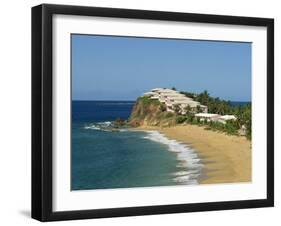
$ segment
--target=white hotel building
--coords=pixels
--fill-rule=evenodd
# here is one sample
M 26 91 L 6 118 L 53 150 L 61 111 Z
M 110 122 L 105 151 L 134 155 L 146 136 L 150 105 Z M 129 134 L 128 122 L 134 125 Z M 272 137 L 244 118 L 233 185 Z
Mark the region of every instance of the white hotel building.
M 167 111 L 172 112 L 176 111 L 175 110 L 175 106 L 179 106 L 180 108 L 180 112 L 181 114 L 185 114 L 186 108 L 188 105 L 195 113 L 198 107 L 200 107 L 201 111 L 201 112 L 205 113 L 209 112 L 207 106 L 203 105 L 202 106 L 199 102 L 195 101 L 191 98 L 185 96 L 177 91 L 170 89 L 160 88 L 156 88 L 149 91 L 151 92 L 144 93 L 144 96 L 148 96 L 152 99 L 156 99 L 160 101 L 162 103 L 166 105 L 167 109 Z
M 180 108 L 180 113 L 184 115 L 186 112 L 186 108 L 188 105 L 195 114 L 196 112 L 195 116 L 203 120 L 219 122 L 224 124 L 229 120 L 236 120 L 236 117 L 233 115 L 223 115 L 208 113 L 208 107 L 204 105 L 201 105 L 200 102 L 195 101 L 191 98 L 187 97 L 183 94 L 182 94 L 177 91 L 171 89 L 161 88 L 157 88 L 153 89 L 149 92 L 144 93 L 143 96 L 146 96 L 152 99 L 154 99 L 158 100 L 166 106 L 168 112 L 175 112 L 175 107 L 177 104 Z M 201 111 L 199 114 L 197 110 L 200 106 Z

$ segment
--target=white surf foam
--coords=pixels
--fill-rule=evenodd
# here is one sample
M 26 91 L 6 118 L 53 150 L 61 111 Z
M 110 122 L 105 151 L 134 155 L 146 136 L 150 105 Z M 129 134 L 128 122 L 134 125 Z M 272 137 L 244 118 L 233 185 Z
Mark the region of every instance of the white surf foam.
M 87 125 L 86 125 L 82 128 L 87 129 L 88 129 L 104 131 L 109 132 L 113 131 L 113 129 L 115 129 L 114 126 L 113 122 L 108 121 L 104 121 L 104 122 L 91 123 Z M 114 130 L 115 132 L 117 130 L 119 132 L 125 132 L 129 130 L 124 128 L 121 129 L 117 128 L 118 129 Z
M 104 121 L 106 122 L 99 122 L 95 124 L 102 126 L 107 127 L 108 127 L 112 125 L 112 122 L 108 121 Z
M 198 184 L 197 178 L 198 178 L 200 174 L 203 167 L 203 164 L 201 163 L 199 158 L 196 152 L 190 147 L 186 144 L 179 142 L 175 140 L 169 139 L 162 134 L 157 131 L 146 131 L 148 135 L 144 136 L 145 139 L 149 139 L 156 142 L 164 144 L 168 146 L 168 150 L 177 154 L 177 160 L 178 158 L 179 162 L 177 165 L 180 169 L 181 167 L 181 171 L 172 174 L 174 176 L 173 180 L 181 184 Z M 184 168 L 187 170 L 183 170 L 182 168 Z
M 95 126 L 97 125 L 92 124 L 90 125 L 88 125 L 84 126 L 84 129 L 91 129 L 96 130 L 100 130 L 100 127 Z

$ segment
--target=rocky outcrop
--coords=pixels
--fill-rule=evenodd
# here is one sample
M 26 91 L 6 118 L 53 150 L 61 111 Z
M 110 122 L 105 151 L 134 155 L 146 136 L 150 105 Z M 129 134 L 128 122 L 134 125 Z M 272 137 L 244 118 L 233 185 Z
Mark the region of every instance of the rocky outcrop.
M 154 100 L 147 97 L 142 97 L 138 98 L 133 108 L 129 120 L 128 118 L 128 123 L 129 125 L 134 127 L 143 126 L 168 126 L 175 125 L 176 123 L 176 117 L 173 113 L 169 112 L 166 111 L 166 107 L 157 100 Z

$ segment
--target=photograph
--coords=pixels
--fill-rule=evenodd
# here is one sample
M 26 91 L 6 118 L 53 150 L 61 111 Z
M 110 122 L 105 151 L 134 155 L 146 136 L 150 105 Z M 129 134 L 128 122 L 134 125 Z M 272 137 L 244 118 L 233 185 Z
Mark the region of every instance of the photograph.
M 53 221 L 150 215 L 270 207 L 274 207 L 274 18 L 267 18 L 216 12 L 209 14 L 194 12 L 143 9 L 98 7 L 94 6 L 42 4 L 32 7 L 32 95 L 31 217 L 40 221 Z
M 252 93 L 252 42 L 244 42 L 146 37 L 102 35 L 72 33 L 70 37 L 71 41 L 71 175 L 71 191 L 102 189 L 114 189 L 163 186 L 198 186 L 209 184 L 252 183 L 252 145 L 251 141 L 252 121 L 251 117 Z

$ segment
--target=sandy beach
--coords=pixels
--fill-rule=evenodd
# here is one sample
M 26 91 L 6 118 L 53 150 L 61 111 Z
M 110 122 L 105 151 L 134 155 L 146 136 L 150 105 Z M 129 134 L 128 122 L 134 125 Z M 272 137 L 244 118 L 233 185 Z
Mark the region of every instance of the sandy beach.
M 203 175 L 199 179 L 199 183 L 204 184 L 220 183 L 243 182 L 251 182 L 251 142 L 244 137 L 226 135 L 224 133 L 207 130 L 202 127 L 191 125 L 178 125 L 180 126 L 168 127 L 163 127 L 143 126 L 136 128 L 139 130 L 156 130 L 163 134 L 169 138 L 188 144 L 197 152 L 204 165 Z

